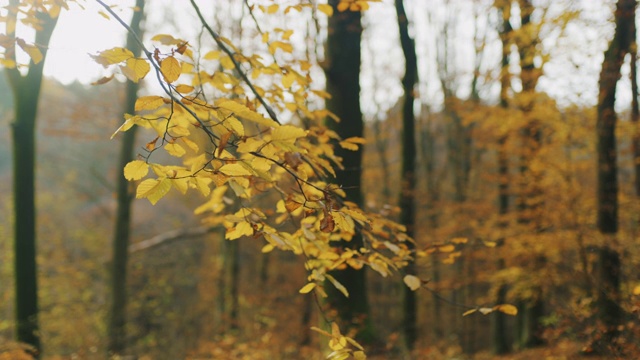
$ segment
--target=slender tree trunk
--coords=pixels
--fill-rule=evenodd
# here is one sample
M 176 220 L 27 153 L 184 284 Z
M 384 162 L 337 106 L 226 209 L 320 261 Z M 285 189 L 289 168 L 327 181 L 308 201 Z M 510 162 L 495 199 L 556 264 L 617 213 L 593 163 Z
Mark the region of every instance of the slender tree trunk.
M 36 119 L 42 81 L 42 73 L 50 39 L 58 19 L 53 19 L 47 14 L 38 12 L 37 17 L 42 27 L 36 32 L 35 41 L 44 57 L 37 65 L 30 61 L 27 74 L 23 76 L 16 68 L 6 69 L 14 100 L 14 111 L 15 117 L 12 126 L 13 156 L 13 167 L 14 243 L 15 294 L 16 328 L 16 340 L 33 346 L 34 354 L 38 359 L 42 351 L 41 347 L 38 318 L 38 304 L 36 250 L 35 166 L 36 162 Z M 8 15 L 14 22 L 17 18 L 17 9 L 18 1 L 13 0 L 9 3 L 16 9 Z M 15 61 L 15 48 L 8 48 L 6 52 L 12 52 Z M 15 39 L 16 33 L 6 34 Z
M 599 232 L 605 236 L 613 244 L 608 244 L 599 248 L 596 274 L 597 282 L 597 302 L 599 318 L 607 328 L 603 339 L 595 344 L 595 351 L 603 352 L 611 345 L 617 326 L 622 322 L 622 310 L 619 305 L 620 297 L 620 257 L 617 250 L 613 247 L 618 229 L 618 199 L 617 154 L 615 132 L 617 117 L 614 107 L 616 96 L 616 84 L 620 77 L 620 70 L 625 54 L 629 51 L 633 36 L 635 16 L 636 0 L 618 0 L 615 14 L 616 28 L 614 36 L 605 52 L 600 76 L 596 126 L 597 132 L 598 172 L 597 205 L 597 225 Z
M 502 52 L 500 82 L 501 86 L 500 95 L 500 106 L 503 111 L 508 111 L 509 105 L 508 92 L 510 88 L 511 77 L 509 72 L 511 36 L 512 29 L 510 21 L 511 11 L 511 0 L 496 1 L 496 6 L 501 10 L 502 16 L 502 28 L 500 32 L 500 37 L 502 44 Z M 509 210 L 509 162 L 506 147 L 508 134 L 501 134 L 498 140 L 498 152 L 497 156 L 498 166 L 498 213 L 500 217 L 499 223 L 501 228 L 507 228 L 505 217 Z M 505 354 L 510 351 L 510 347 L 507 332 L 507 315 L 501 312 L 494 312 L 492 315 L 492 350 L 494 354 L 499 355 Z M 501 304 L 506 303 L 507 285 L 501 282 L 498 286 L 496 304 Z M 503 270 L 506 266 L 504 258 L 499 258 L 497 262 L 497 267 L 498 271 Z M 498 246 L 504 246 L 504 238 L 498 240 Z
M 109 339 L 108 350 L 111 355 L 123 354 L 127 346 L 126 339 L 127 276 L 128 252 L 130 241 L 131 215 L 131 203 L 133 196 L 133 188 L 120 172 L 117 181 L 117 205 L 114 231 L 111 276 L 112 301 L 109 322 Z M 134 126 L 123 134 L 117 168 L 122 169 L 134 158 L 134 149 L 137 127 Z M 139 84 L 127 80 L 126 86 L 124 111 L 129 114 L 134 114 Z M 132 30 L 138 35 L 140 35 L 143 16 L 144 0 L 136 0 L 137 11 L 134 11 L 130 25 Z M 126 46 L 136 56 L 140 56 L 141 50 L 139 44 L 135 41 L 134 34 L 128 34 Z
M 414 101 L 415 101 L 414 88 L 418 78 L 417 65 L 417 58 L 414 41 L 410 36 L 408 30 L 408 20 L 404 7 L 403 0 L 396 0 L 395 5 L 398 21 L 400 36 L 400 40 L 405 59 L 405 73 L 402 81 L 404 97 L 402 117 L 403 121 L 402 136 L 402 180 L 399 204 L 401 209 L 400 222 L 407 227 L 407 236 L 414 238 L 415 234 L 415 202 L 414 202 L 416 183 L 415 171 L 416 153 L 415 128 Z M 416 293 L 405 285 L 404 290 L 404 319 L 403 319 L 405 343 L 409 350 L 413 350 L 417 336 L 417 316 Z M 415 261 L 410 261 L 405 268 L 407 274 L 416 274 Z M 415 249 L 414 243 L 408 242 L 409 249 Z
M 638 101 L 638 85 L 637 68 L 638 64 L 637 57 L 637 44 L 636 25 L 633 21 L 631 32 L 631 47 L 630 51 L 631 59 L 630 65 L 631 69 L 630 73 L 631 87 L 632 93 L 631 120 L 635 130 L 632 141 L 632 152 L 635 176 L 634 183 L 635 192 L 637 197 L 640 197 L 640 131 L 639 127 L 640 113 L 640 109 Z
M 534 8 L 531 0 L 519 0 L 521 23 L 520 33 L 529 35 L 527 37 L 521 36 L 517 42 L 520 59 L 522 90 L 521 96 L 522 100 L 521 107 L 525 117 L 525 124 L 522 130 L 523 153 L 520 158 L 521 192 L 518 201 L 518 221 L 527 227 L 526 231 L 531 231 L 536 234 L 543 231 L 541 223 L 543 190 L 540 185 L 542 174 L 539 170 L 535 170 L 530 166 L 538 155 L 542 142 L 542 126 L 540 120 L 533 115 L 533 110 L 536 94 L 536 86 L 542 70 L 535 66 L 534 59 L 537 54 L 537 47 L 540 40 L 532 28 L 531 18 Z M 521 310 L 518 315 L 521 319 L 518 331 L 518 345 L 525 348 L 537 346 L 543 343 L 540 320 L 544 314 L 543 292 L 540 285 L 534 284 L 531 289 L 532 297 L 520 300 Z M 540 271 L 539 264 L 547 263 L 543 255 L 536 255 L 531 271 Z
M 338 123 L 331 121 L 326 124 L 343 138 L 354 137 L 362 137 L 364 128 L 360 104 L 360 86 L 361 42 L 361 13 L 349 11 L 340 12 L 337 8 L 339 0 L 329 0 L 330 5 L 334 8 L 334 15 L 329 18 L 329 26 L 326 50 L 326 62 L 325 73 L 327 81 L 327 90 L 333 97 L 327 101 L 327 108 L 342 120 Z M 348 268 L 344 270 L 333 272 L 333 276 L 349 290 L 350 297 L 346 298 L 329 283 L 327 287 L 329 294 L 329 306 L 336 311 L 339 319 L 349 328 L 358 328 L 357 338 L 365 342 L 371 341 L 373 337 L 367 292 L 365 271 Z M 338 146 L 335 150 L 336 155 L 343 159 L 344 170 L 337 170 L 336 183 L 341 185 L 350 201 L 362 206 L 361 180 L 363 150 L 349 151 Z M 350 242 L 342 242 L 338 246 L 359 249 L 363 243 L 361 235 L 357 234 Z

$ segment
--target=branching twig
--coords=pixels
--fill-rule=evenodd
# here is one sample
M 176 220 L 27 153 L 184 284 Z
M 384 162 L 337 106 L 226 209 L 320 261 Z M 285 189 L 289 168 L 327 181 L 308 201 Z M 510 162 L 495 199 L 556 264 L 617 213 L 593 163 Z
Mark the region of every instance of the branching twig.
M 204 18 L 198 6 L 195 2 L 195 0 L 190 0 L 191 3 L 205 29 L 207 30 L 221 50 L 227 54 L 234 65 L 237 72 L 242 79 L 249 87 L 254 95 L 267 111 L 271 119 L 275 121 L 276 123 L 281 124 L 272 108 L 268 105 L 262 96 L 258 93 L 253 84 L 241 69 L 239 62 L 235 59 L 234 54 L 223 42 L 219 34 L 210 27 Z

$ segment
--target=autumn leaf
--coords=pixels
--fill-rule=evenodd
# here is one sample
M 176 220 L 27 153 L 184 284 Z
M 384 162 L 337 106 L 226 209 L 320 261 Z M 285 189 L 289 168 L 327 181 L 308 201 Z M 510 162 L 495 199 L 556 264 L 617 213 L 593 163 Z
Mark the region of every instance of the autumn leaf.
M 220 157 L 226 146 L 228 142 L 228 141 L 232 135 L 232 133 L 231 132 L 227 132 L 222 135 L 219 142 L 217 150 L 217 156 Z
M 140 80 L 144 78 L 150 70 L 150 66 L 146 60 L 137 58 L 131 58 L 126 60 L 126 66 L 121 66 L 120 68 L 122 72 L 127 78 L 136 83 Z
M 332 16 L 333 14 L 333 8 L 330 6 L 332 5 L 324 4 L 318 4 L 317 6 L 318 10 L 324 13 L 328 16 Z
M 151 40 L 159 42 L 164 45 L 179 45 L 185 43 L 183 40 L 174 38 L 172 35 L 164 34 L 159 34 L 152 37 Z
M 91 85 L 100 85 L 105 84 L 112 80 L 114 77 L 114 75 L 110 75 L 112 76 L 106 76 L 99 79 L 91 83 Z
M 145 180 L 138 185 L 136 192 L 136 198 L 146 198 L 154 205 L 163 197 L 168 193 L 171 188 L 171 180 L 167 178 L 162 178 L 160 179 L 149 179 Z
M 471 309 L 466 311 L 462 314 L 463 318 L 465 316 L 467 316 L 476 312 L 477 312 L 477 309 L 473 308 L 475 309 Z
M 299 293 L 304 294 L 308 293 L 311 291 L 316 287 L 316 283 L 309 283 L 307 284 L 299 290 Z
M 166 82 L 172 83 L 178 79 L 181 74 L 181 69 L 180 62 L 172 56 L 166 58 L 162 61 L 160 65 L 161 71 L 163 75 Z
M 346 288 L 332 276 L 328 274 L 325 274 L 326 278 L 332 283 L 335 288 L 341 292 L 344 296 L 348 298 L 349 296 L 349 294 Z
M 219 168 L 219 171 L 224 174 L 230 176 L 245 176 L 252 175 L 252 174 L 249 170 L 239 163 L 233 163 L 231 164 L 226 164 Z
M 194 87 L 189 85 L 182 84 L 175 86 L 175 90 L 179 93 L 184 94 L 190 93 L 194 91 Z
M 25 51 L 29 56 L 35 65 L 39 63 L 43 60 L 43 56 L 40 50 L 37 46 L 31 44 L 27 44 L 23 39 L 17 37 L 16 42 L 24 52 Z
M 417 277 L 413 275 L 405 275 L 403 279 L 404 283 L 413 291 L 414 291 L 418 290 L 421 286 L 421 280 Z
M 453 245 L 444 245 L 439 247 L 438 246 L 438 251 L 442 253 L 449 253 L 454 251 L 455 250 L 455 246 Z
M 330 213 L 326 212 L 324 217 L 321 222 L 320 227 L 321 231 L 326 233 L 330 233 L 334 231 L 335 227 L 335 222 L 333 218 Z
M 149 169 L 149 165 L 145 162 L 140 160 L 135 160 L 130 162 L 125 166 L 124 171 L 124 177 L 128 180 L 138 180 L 142 178 L 147 175 Z
M 306 136 L 306 131 L 303 129 L 295 126 L 289 125 L 283 125 L 273 130 L 272 135 L 272 140 L 277 141 L 291 141 L 296 139 L 302 137 Z
M 90 55 L 97 63 L 101 64 L 105 68 L 111 65 L 115 64 L 120 63 L 126 60 L 134 57 L 134 54 L 129 50 L 125 48 L 119 47 L 114 48 L 102 51 L 96 55 Z
M 493 309 L 493 310 L 501 312 L 505 314 L 514 316 L 518 314 L 518 310 L 517 309 L 514 305 L 506 304 L 499 304 L 501 305 L 496 305 Z
M 232 100 L 222 99 L 217 105 L 221 108 L 225 109 L 232 112 L 237 116 L 261 125 L 272 127 L 278 127 L 279 125 L 274 121 L 265 117 L 258 113 L 250 109 L 244 105 Z
M 137 99 L 134 107 L 135 111 L 154 110 L 163 105 L 165 100 L 160 96 L 144 96 Z

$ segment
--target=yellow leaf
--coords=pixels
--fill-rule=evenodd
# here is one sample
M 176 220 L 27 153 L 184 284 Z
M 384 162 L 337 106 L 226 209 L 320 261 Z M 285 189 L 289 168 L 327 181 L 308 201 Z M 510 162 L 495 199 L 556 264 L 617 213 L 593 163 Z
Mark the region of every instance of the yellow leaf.
M 281 49 L 284 52 L 290 53 L 293 51 L 293 47 L 291 44 L 280 41 L 275 41 L 269 44 L 269 50 L 271 54 L 275 55 L 277 49 Z
M 269 32 L 264 32 L 262 35 L 262 42 L 264 43 L 268 43 L 269 39 Z
M 269 14 L 273 14 L 278 11 L 280 5 L 274 4 L 267 7 L 267 13 Z
M 261 125 L 275 127 L 279 126 L 276 122 L 271 119 L 269 119 L 241 104 L 232 100 L 224 99 L 218 103 L 219 107 L 230 111 L 237 116 Z
M 175 143 L 170 143 L 165 145 L 165 150 L 171 155 L 176 157 L 180 157 L 186 154 L 186 150 L 180 145 Z
M 365 351 L 355 351 L 353 354 L 354 359 L 357 360 L 366 360 L 367 357 L 366 356 L 364 352 Z
M 290 88 L 293 83 L 295 82 L 296 78 L 296 77 L 295 73 L 291 72 L 289 72 L 283 76 L 282 80 L 282 84 L 285 89 L 286 89 Z
M 332 283 L 334 287 L 340 291 L 344 296 L 348 298 L 349 296 L 349 294 L 346 288 L 332 276 L 328 274 L 325 274 L 326 278 Z
M 177 85 L 175 89 L 178 93 L 184 94 L 191 93 L 193 90 L 194 92 L 194 87 L 189 85 L 181 84 L 179 85 Z
M 452 243 L 457 244 L 464 244 L 468 242 L 468 239 L 466 238 L 460 237 L 458 238 L 453 238 L 451 241 Z
M 484 245 L 488 247 L 492 248 L 497 246 L 497 243 L 493 241 L 484 241 Z
M 147 175 L 149 169 L 149 165 L 145 162 L 140 160 L 135 160 L 128 163 L 124 168 L 124 175 L 127 180 L 138 180 L 142 178 Z
M 277 141 L 281 141 L 294 140 L 298 138 L 306 136 L 306 131 L 303 129 L 295 126 L 289 125 L 283 125 L 273 130 L 272 135 L 272 140 Z
M 226 164 L 222 166 L 219 170 L 221 172 L 226 175 L 231 176 L 245 176 L 252 175 L 252 174 L 249 170 L 239 163 L 234 163 L 230 164 Z
M 404 283 L 413 291 L 414 291 L 418 290 L 421 286 L 421 280 L 417 277 L 413 275 L 405 275 L 403 279 Z
M 640 295 L 640 285 L 636 285 L 638 286 L 635 286 L 632 293 L 634 294 L 632 295 Z
M 206 53 L 203 58 L 206 60 L 216 60 L 220 58 L 221 52 L 218 50 L 214 50 Z
M 137 99 L 135 105 L 135 111 L 153 110 L 156 109 L 164 104 L 163 98 L 159 96 L 145 96 Z
M 325 4 L 318 4 L 318 10 L 324 13 L 328 16 L 332 16 L 333 14 L 333 7 L 332 9 L 331 5 Z
M 442 253 L 449 253 L 454 251 L 455 250 L 455 246 L 453 245 L 444 245 L 439 247 L 438 246 L 438 251 Z
M 220 59 L 220 63 L 223 68 L 227 70 L 231 70 L 235 68 L 235 65 L 232 60 L 229 56 L 225 56 L 221 58 Z
M 171 188 L 171 180 L 166 178 L 162 178 L 161 180 L 153 179 L 149 179 L 145 180 L 138 185 L 136 193 L 136 198 L 146 198 L 154 205 L 164 196 L 168 193 Z
M 0 66 L 10 69 L 13 68 L 15 68 L 16 64 L 14 60 L 0 58 Z
M 356 144 L 366 144 L 366 139 L 365 139 L 361 137 L 350 137 L 345 139 L 342 141 Z
M 271 244 L 266 244 L 261 250 L 262 253 L 268 253 L 274 250 L 275 248 L 275 246 Z
M 476 309 L 472 309 L 465 311 L 462 315 L 462 316 L 466 316 L 476 312 L 478 310 Z
M 483 307 L 484 308 L 479 308 L 478 311 L 484 315 L 486 315 L 493 312 L 494 310 L 493 308 L 489 308 Z
M 239 238 L 243 236 L 248 236 L 253 234 L 253 227 L 249 222 L 245 221 L 240 221 L 242 222 L 237 223 L 235 227 L 228 229 L 224 237 L 229 240 L 234 240 Z
M 174 38 L 172 35 L 163 34 L 159 34 L 154 36 L 151 40 L 153 41 L 157 41 L 164 45 L 180 45 L 186 43 L 183 40 Z
M 349 9 L 350 5 L 350 2 L 346 0 L 342 0 L 337 6 L 338 11 L 340 12 L 344 12 L 345 10 Z
M 299 290 L 299 293 L 304 294 L 308 293 L 311 291 L 316 287 L 316 283 L 309 283 L 307 284 Z
M 170 179 L 174 188 L 175 188 L 179 191 L 184 195 L 187 191 L 189 186 L 189 178 L 173 178 L 171 179 Z
M 224 122 L 225 128 L 226 128 L 233 132 L 236 136 L 241 137 L 245 136 L 244 127 L 240 121 L 234 117 L 228 117 Z
M 27 53 L 35 65 L 36 64 L 37 64 L 43 60 L 43 56 L 41 52 L 38 47 L 34 45 L 28 44 L 23 40 L 17 37 L 16 41 L 21 48 Z
M 144 78 L 150 70 L 150 66 L 146 60 L 135 58 L 131 58 L 126 60 L 126 66 L 120 66 L 122 72 L 127 78 L 136 83 L 140 80 Z
M 359 148 L 357 144 L 355 144 L 348 142 L 344 141 L 340 141 L 339 144 L 342 148 L 352 151 L 357 151 Z
M 509 315 L 515 316 L 518 312 L 517 308 L 513 305 L 509 304 L 499 304 L 501 305 L 497 305 L 492 309 Z
M 331 337 L 332 335 L 324 330 L 321 329 L 317 327 L 313 326 L 309 328 L 310 329 L 319 333 L 326 336 Z
M 112 76 L 105 76 L 91 83 L 91 85 L 102 85 L 107 83 L 113 79 L 114 77 L 114 75 L 110 75 Z
M 166 82 L 172 83 L 178 79 L 181 73 L 181 66 L 178 60 L 171 56 L 163 59 L 160 65 L 161 71 L 164 77 Z
M 106 67 L 110 65 L 119 63 L 134 57 L 133 53 L 127 49 L 119 47 L 116 47 L 111 49 L 105 50 L 101 52 L 97 55 L 91 55 L 92 58 L 98 63 Z

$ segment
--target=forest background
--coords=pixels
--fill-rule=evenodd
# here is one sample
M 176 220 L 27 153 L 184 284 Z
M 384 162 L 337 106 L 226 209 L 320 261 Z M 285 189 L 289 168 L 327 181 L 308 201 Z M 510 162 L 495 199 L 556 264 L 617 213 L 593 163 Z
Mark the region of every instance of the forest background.
M 371 358 L 533 358 L 597 353 L 605 357 L 631 358 L 640 353 L 637 310 L 640 292 L 638 241 L 639 201 L 637 104 L 635 26 L 621 20 L 632 1 L 432 1 L 405 1 L 405 30 L 415 51 L 416 82 L 407 84 L 407 46 L 401 46 L 403 18 L 395 1 L 371 2 L 363 13 L 361 41 L 355 49 L 363 57 L 355 74 L 361 86 L 358 102 L 363 114 L 362 209 L 402 222 L 407 198 L 412 199 L 415 248 L 388 241 L 380 247 L 392 252 L 399 246 L 414 251 L 416 262 L 391 272 L 371 264 L 366 276 L 366 315 L 373 337 L 352 329 L 348 334 L 363 344 Z M 309 289 L 305 260 L 289 252 L 280 252 L 259 236 L 245 236 L 229 241 L 229 232 L 192 214 L 206 199 L 197 193 L 170 192 L 153 207 L 147 200 L 132 201 L 129 255 L 113 256 L 123 163 L 117 161 L 126 132 L 109 138 L 122 124 L 133 83 L 119 70 L 96 65 L 91 79 L 64 77 L 64 40 L 54 37 L 46 60 L 37 121 L 36 185 L 39 339 L 45 359 L 102 358 L 107 352 L 151 358 L 320 358 L 341 348 L 310 329 L 332 316 L 316 289 Z M 216 1 L 201 5 L 206 21 L 243 54 L 259 53 L 277 63 L 306 62 L 318 99 L 308 99 L 308 109 L 322 109 L 328 65 L 330 17 L 342 16 L 335 1 L 331 11 L 312 0 L 304 9 L 285 10 L 294 2 Z M 0 253 L 0 358 L 12 359 L 31 350 L 15 343 L 14 221 L 11 123 L 15 122 L 13 94 L 7 70 L 0 73 L 0 178 Z M 165 33 L 188 41 L 194 53 L 215 48 L 214 40 L 203 36 L 204 31 L 191 6 L 178 7 L 163 1 L 147 1 L 139 10 L 144 43 L 167 45 L 153 35 Z M 613 76 L 615 108 L 614 172 L 617 176 L 615 231 L 603 220 L 612 191 L 602 193 L 602 111 L 607 92 L 602 69 L 607 69 L 607 54 L 617 55 L 619 76 Z M 114 265 L 124 259 L 127 302 L 120 326 L 114 318 Z M 312 88 L 301 81 L 285 79 L 290 70 L 276 76 L 277 85 L 284 88 L 283 103 Z M 406 142 L 405 134 L 414 135 L 414 190 L 406 192 Z M 276 111 L 288 123 L 310 129 L 306 115 L 284 105 Z M 134 154 L 147 154 L 154 132 L 142 129 L 136 136 Z M 106 17 L 131 21 L 133 2 L 117 4 Z M 148 96 L 162 91 L 151 76 L 140 83 L 139 95 Z M 406 131 L 406 93 L 412 94 L 415 131 Z M 407 286 L 416 287 L 413 328 L 408 318 Z M 123 31 L 111 46 L 134 47 Z M 221 93 L 230 98 L 240 95 L 222 86 Z M 266 196 L 261 207 L 277 209 Z M 234 73 L 219 60 L 220 73 Z M 407 280 L 406 274 L 420 277 L 419 285 Z M 1 3 L 7 16 L 14 2 Z M 160 162 L 174 164 L 169 156 L 159 155 Z M 498 309 L 501 304 L 516 305 L 517 315 L 509 307 Z M 357 349 L 336 355 L 356 356 Z M 64 26 L 64 10 L 57 25 Z

